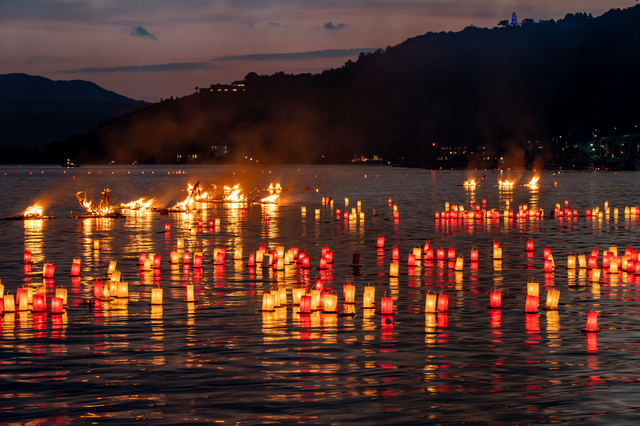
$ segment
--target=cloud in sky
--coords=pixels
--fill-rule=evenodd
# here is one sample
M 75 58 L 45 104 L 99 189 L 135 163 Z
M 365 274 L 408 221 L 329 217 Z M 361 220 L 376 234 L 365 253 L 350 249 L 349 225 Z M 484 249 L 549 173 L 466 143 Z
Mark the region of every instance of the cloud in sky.
M 124 72 L 149 72 L 182 71 L 209 69 L 215 69 L 215 66 L 204 62 L 182 62 L 180 63 L 173 63 L 149 65 L 129 66 L 120 66 L 97 68 L 81 68 L 73 70 L 65 70 L 60 72 L 67 73 L 101 73 Z
M 133 28 L 132 32 L 130 32 L 130 35 L 136 37 L 147 37 L 152 40 L 157 41 L 157 38 L 155 34 L 153 34 L 149 33 L 146 29 L 141 26 L 138 26 Z
M 269 22 L 269 24 L 268 25 L 274 28 L 285 28 L 288 26 L 283 24 L 273 22 Z
M 347 25 L 343 23 L 339 23 L 335 25 L 334 25 L 331 21 L 325 24 L 324 24 L 323 28 L 327 30 L 331 30 L 336 31 L 341 29 L 347 26 Z
M 244 55 L 225 56 L 209 60 L 212 61 L 276 61 L 299 60 L 297 61 L 313 60 L 323 58 L 338 58 L 349 57 L 357 55 L 361 52 L 369 53 L 377 50 L 373 48 L 353 48 L 351 49 L 332 49 L 312 51 L 287 53 L 250 54 Z

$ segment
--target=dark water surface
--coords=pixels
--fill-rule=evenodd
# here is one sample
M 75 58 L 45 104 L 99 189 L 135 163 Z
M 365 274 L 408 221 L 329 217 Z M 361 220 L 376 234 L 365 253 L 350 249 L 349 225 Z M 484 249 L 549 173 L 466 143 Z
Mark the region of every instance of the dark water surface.
M 640 204 L 637 188 L 640 174 L 599 172 L 542 172 L 539 189 L 524 187 L 534 172 L 475 172 L 418 170 L 386 167 L 342 166 L 214 167 L 112 166 L 65 169 L 43 166 L 1 166 L 0 216 L 14 215 L 39 199 L 55 221 L 0 221 L 0 279 L 12 295 L 20 285 L 41 283 L 44 260 L 56 264 L 55 280 L 45 283 L 50 294 L 60 285 L 68 290 L 69 308 L 63 318 L 51 314 L 21 313 L 4 315 L 0 332 L 0 422 L 20 424 L 125 424 L 144 419 L 153 424 L 219 423 L 224 424 L 489 424 L 638 424 L 640 417 L 640 358 L 639 275 L 603 273 L 601 284 L 592 283 L 586 271 L 568 272 L 565 266 L 569 253 L 589 253 L 595 245 L 601 250 L 640 246 L 640 219 L 624 216 L 624 206 Z M 112 189 L 112 202 L 126 202 L 144 195 L 157 197 L 162 207 L 184 198 L 186 183 L 198 179 L 203 185 L 242 182 L 245 188 L 279 181 L 285 189 L 280 206 L 248 206 L 244 220 L 238 205 L 205 205 L 200 213 L 180 214 L 136 213 L 124 219 L 71 219 L 69 213 L 80 214 L 74 191 L 92 189 L 95 201 L 103 187 Z M 259 313 L 264 290 L 290 288 L 311 285 L 318 276 L 341 297 L 343 284 L 352 279 L 360 302 L 365 284 L 375 283 L 377 300 L 385 293 L 395 299 L 392 321 L 356 306 L 356 317 L 317 313 L 305 317 L 289 306 L 274 313 Z M 499 221 L 434 220 L 446 201 L 468 207 L 472 198 L 491 208 L 522 204 L 545 209 L 545 220 Z M 298 247 L 310 254 L 313 268 L 308 272 L 289 265 L 284 272 L 246 268 L 247 255 L 259 245 Z M 434 247 L 453 247 L 466 258 L 464 271 L 458 274 L 447 264 L 427 263 L 410 274 L 406 262 L 409 251 L 429 239 Z M 94 279 L 104 279 L 110 259 L 115 259 L 132 296 L 127 303 L 86 303 L 92 296 Z M 186 251 L 203 251 L 206 263 L 201 272 L 167 263 L 178 238 L 184 238 Z M 426 316 L 422 311 L 429 289 L 449 295 L 450 313 Z M 540 282 L 540 314 L 523 314 L 527 282 Z M 162 254 L 162 270 L 142 274 L 137 266 L 139 252 Z M 349 210 L 361 200 L 365 221 L 335 220 L 335 208 L 345 209 L 345 196 L 350 199 Z M 562 221 L 548 218 L 548 212 L 567 199 L 581 217 Z M 583 212 L 608 201 L 612 216 L 601 221 L 586 220 Z M 549 287 L 561 290 L 559 312 L 542 310 Z M 583 333 L 588 311 L 598 311 L 600 334 L 588 336 Z M 400 277 L 392 280 L 388 275 L 392 245 L 400 248 Z M 321 246 L 334 250 L 334 263 L 328 271 L 317 270 Z M 558 269 L 550 275 L 543 272 L 542 249 L 550 246 Z M 488 310 L 489 290 L 503 288 L 503 310 Z M 474 173 L 488 176 L 473 193 L 459 185 Z M 500 191 L 496 185 L 499 176 L 520 178 L 513 191 Z M 226 265 L 213 267 L 213 249 L 219 245 L 227 248 Z M 159 285 L 164 291 L 164 306 L 149 306 L 151 289 Z M 185 284 L 195 284 L 197 305 L 183 303 Z M 490 253 L 494 239 L 501 242 L 505 259 L 495 264 Z M 68 277 L 74 256 L 82 259 L 81 279 Z M 32 250 L 34 261 L 30 274 L 21 263 L 24 249 Z M 469 252 L 475 245 L 481 254 L 478 269 L 470 269 Z M 525 243 L 530 236 L 536 242 L 534 257 L 526 257 Z M 374 245 L 378 236 L 386 236 L 385 252 L 380 256 Z M 353 251 L 362 254 L 359 272 L 350 266 Z M 235 247 L 244 249 L 244 263 L 232 261 Z M 322 196 L 334 197 L 334 208 L 320 205 Z M 393 220 L 389 197 L 401 212 L 399 220 Z M 220 217 L 222 226 L 209 228 L 208 221 Z M 162 233 L 166 220 L 173 225 L 170 234 Z M 101 250 L 93 251 L 93 239 L 100 239 Z

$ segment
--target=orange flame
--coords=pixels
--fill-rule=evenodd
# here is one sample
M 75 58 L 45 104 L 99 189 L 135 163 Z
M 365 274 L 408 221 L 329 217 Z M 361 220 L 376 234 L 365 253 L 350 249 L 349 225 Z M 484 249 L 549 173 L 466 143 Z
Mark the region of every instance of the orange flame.
M 236 184 L 236 185 L 232 187 L 224 186 L 224 194 L 223 201 L 228 202 L 246 202 L 246 196 L 240 192 L 242 191 L 240 184 Z
M 261 203 L 274 204 L 279 202 L 280 195 L 282 191 L 282 189 L 279 183 L 278 183 L 274 186 L 272 182 L 269 187 L 266 189 L 268 190 L 270 195 L 260 200 Z
M 137 200 L 132 201 L 128 203 L 123 203 L 119 206 L 123 209 L 149 211 L 153 206 L 154 201 L 155 203 L 155 198 L 153 198 L 146 200 L 143 196 Z
M 44 208 L 37 204 L 28 207 L 23 214 L 24 217 L 31 218 L 38 218 L 43 216 L 43 214 Z

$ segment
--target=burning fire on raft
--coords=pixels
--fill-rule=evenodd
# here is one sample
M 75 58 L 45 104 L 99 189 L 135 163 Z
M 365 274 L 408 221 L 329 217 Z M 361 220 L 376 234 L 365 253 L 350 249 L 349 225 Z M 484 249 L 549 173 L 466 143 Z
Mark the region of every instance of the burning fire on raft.
M 223 202 L 234 203 L 240 203 L 247 202 L 247 198 L 242 191 L 240 184 L 237 184 L 232 187 L 224 186 L 224 191 Z
M 463 186 L 467 189 L 474 189 L 476 188 L 477 182 L 473 179 L 463 182 Z
M 136 200 L 132 201 L 128 203 L 121 203 L 120 206 L 121 209 L 133 210 L 146 211 L 151 211 L 154 207 L 155 198 L 148 199 L 148 200 L 143 197 Z
M 271 183 L 267 189 L 269 193 L 269 196 L 262 198 L 259 202 L 263 204 L 274 204 L 278 203 L 280 199 L 280 195 L 283 190 L 279 183 L 275 184 Z
M 533 177 L 530 182 L 523 186 L 533 187 L 537 187 L 538 185 L 539 177 Z
M 33 205 L 28 207 L 23 214 L 0 218 L 0 220 L 26 220 L 49 219 L 55 219 L 57 216 L 44 216 L 44 208 L 38 204 Z
M 188 192 L 186 199 L 181 202 L 177 202 L 174 206 L 169 208 L 167 212 L 180 212 L 178 213 L 188 212 L 192 210 L 196 201 L 197 195 L 200 190 L 200 186 L 198 181 L 194 184 L 188 184 L 187 192 Z
M 108 187 L 101 192 L 102 199 L 95 206 L 90 199 L 90 190 L 84 190 L 85 196 L 82 196 L 82 191 L 76 191 L 76 198 L 85 211 L 85 215 L 77 216 L 71 216 L 76 218 L 97 217 L 108 217 L 113 218 L 122 217 L 122 214 L 111 205 L 109 199 L 111 191 Z
M 513 188 L 515 184 L 515 180 L 510 181 L 508 180 L 499 180 L 498 183 L 499 188 L 502 189 L 513 189 Z

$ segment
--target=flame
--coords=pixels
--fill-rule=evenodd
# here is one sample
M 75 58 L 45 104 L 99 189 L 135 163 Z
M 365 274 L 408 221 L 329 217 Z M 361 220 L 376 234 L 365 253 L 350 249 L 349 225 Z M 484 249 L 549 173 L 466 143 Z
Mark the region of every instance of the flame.
M 37 204 L 28 207 L 23 214 L 24 217 L 31 218 L 38 218 L 43 216 L 43 214 L 44 208 Z
M 536 186 L 538 185 L 539 177 L 533 177 L 529 183 L 525 186 L 533 187 L 531 186 Z
M 470 188 L 474 189 L 475 188 L 477 184 L 475 180 L 473 179 L 463 182 L 465 183 L 462 184 L 466 187 L 464 188 Z
M 269 187 L 266 189 L 268 190 L 270 195 L 260 200 L 261 203 L 278 203 L 279 201 L 280 195 L 282 191 L 282 188 L 278 182 L 274 187 L 273 183 L 271 183 Z
M 502 181 L 503 180 L 499 180 L 498 183 L 500 188 L 510 189 L 511 187 L 512 189 L 515 184 L 515 180 L 510 181 L 506 180 Z
M 181 212 L 190 211 L 195 201 L 200 188 L 198 181 L 194 184 L 188 184 L 187 190 L 188 194 L 185 200 L 181 202 L 177 202 L 175 206 L 169 208 L 170 211 L 177 212 Z
M 236 184 L 236 185 L 232 187 L 224 186 L 224 194 L 223 201 L 228 202 L 242 202 L 246 201 L 245 195 L 241 193 L 242 189 L 241 190 L 240 184 Z
M 114 207 L 110 205 L 109 197 L 111 192 L 108 188 L 101 191 L 102 199 L 97 205 L 93 205 L 91 201 L 85 198 L 81 195 L 82 191 L 76 191 L 76 197 L 87 215 L 102 217 L 106 217 L 115 213 Z
M 155 203 L 155 198 L 150 198 L 152 199 L 146 200 L 143 196 L 137 200 L 132 201 L 128 203 L 123 203 L 119 206 L 123 209 L 136 210 L 140 210 L 149 211 L 153 206 L 154 201 Z

